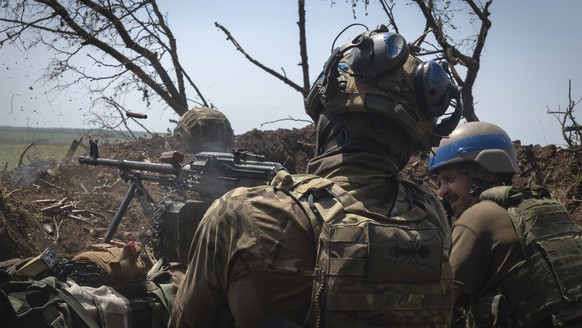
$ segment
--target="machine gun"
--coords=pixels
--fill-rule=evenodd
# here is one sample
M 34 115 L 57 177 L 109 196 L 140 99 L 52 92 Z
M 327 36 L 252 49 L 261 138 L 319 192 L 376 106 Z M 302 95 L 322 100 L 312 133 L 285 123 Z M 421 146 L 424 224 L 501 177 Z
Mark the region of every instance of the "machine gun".
M 104 237 L 103 242 L 107 243 L 111 241 L 130 203 L 134 197 L 138 198 L 145 216 L 152 222 L 154 252 L 161 256 L 168 256 L 168 253 L 177 253 L 169 256 L 182 261 L 187 253 L 188 244 L 199 221 L 211 202 L 233 188 L 254 186 L 268 184 L 279 170 L 286 170 L 280 163 L 265 161 L 263 156 L 257 155 L 245 150 L 236 150 L 231 153 L 209 152 L 202 152 L 194 155 L 189 163 L 183 165 L 184 155 L 176 151 L 162 153 L 160 159 L 161 163 L 152 163 L 115 159 L 99 158 L 97 141 L 90 141 L 90 155 L 79 157 L 79 164 L 111 166 L 118 168 L 120 177 L 125 181 L 131 183 L 122 202 L 118 208 Z M 199 196 L 197 200 L 184 203 L 171 200 L 165 200 L 158 204 L 151 198 L 141 181 L 152 181 L 175 190 L 187 190 L 196 192 Z M 184 241 L 178 241 L 182 250 L 175 250 L 175 240 L 180 238 Z M 193 217 L 198 217 L 193 222 Z

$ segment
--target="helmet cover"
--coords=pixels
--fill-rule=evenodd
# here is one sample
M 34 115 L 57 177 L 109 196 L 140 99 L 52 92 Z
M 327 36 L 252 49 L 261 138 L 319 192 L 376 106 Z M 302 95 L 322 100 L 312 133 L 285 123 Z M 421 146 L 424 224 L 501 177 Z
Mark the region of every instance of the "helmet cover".
M 519 172 L 516 153 L 511 139 L 507 133 L 501 128 L 493 123 L 481 122 L 469 122 L 460 125 L 454 130 L 448 138 L 442 140 L 439 146 L 433 149 L 433 154 L 429 159 L 429 171 L 434 174 L 437 169 L 447 165 L 469 161 L 479 164 L 488 171 L 496 173 L 515 173 Z
M 187 152 L 195 154 L 203 151 L 230 152 L 234 146 L 234 134 L 229 121 L 223 113 L 213 108 L 201 107 L 203 108 L 194 108 L 185 113 L 180 119 L 174 130 L 174 135 L 182 140 L 183 147 Z

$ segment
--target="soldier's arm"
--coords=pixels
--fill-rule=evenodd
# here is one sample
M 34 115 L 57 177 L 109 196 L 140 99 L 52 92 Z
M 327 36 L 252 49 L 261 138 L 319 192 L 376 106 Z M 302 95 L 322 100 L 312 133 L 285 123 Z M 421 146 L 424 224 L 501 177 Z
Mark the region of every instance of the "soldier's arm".
M 202 219 L 194 237 L 190 251 L 188 269 L 176 295 L 172 313 L 172 326 L 177 327 L 218 327 L 221 319 L 221 313 L 225 313 L 228 308 L 225 287 L 227 283 L 224 279 L 226 263 L 230 246 L 225 243 L 231 239 L 223 234 L 229 234 L 224 217 L 220 215 L 220 210 L 225 202 L 225 196 L 213 203 Z

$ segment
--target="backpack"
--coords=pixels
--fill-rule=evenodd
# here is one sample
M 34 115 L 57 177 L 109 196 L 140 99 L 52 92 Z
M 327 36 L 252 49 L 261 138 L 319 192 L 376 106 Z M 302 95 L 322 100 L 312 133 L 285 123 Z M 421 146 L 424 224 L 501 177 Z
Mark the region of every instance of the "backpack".
M 399 178 L 399 191 L 390 217 L 368 211 L 363 204 L 330 180 L 312 175 L 294 175 L 281 171 L 273 181 L 274 186 L 286 192 L 299 203 L 312 223 L 316 240 L 317 252 L 311 309 L 307 319 L 310 325 L 317 327 L 385 327 L 389 326 L 422 327 L 450 327 L 453 304 L 452 295 L 452 274 L 448 258 L 450 243 L 450 228 L 441 205 L 429 191 L 413 182 Z
M 549 198 L 550 194 L 545 188 L 534 187 L 517 190 L 507 185 L 486 190 L 480 196 L 480 200 L 490 200 L 507 209 L 522 248 L 525 259 L 513 268 L 492 298 L 498 302 L 485 306 L 489 309 L 503 309 L 504 318 L 499 314 L 491 313 L 503 327 L 529 327 L 545 319 L 550 318 L 554 326 L 558 327 L 569 321 L 582 316 L 582 229 L 571 220 L 565 207 L 557 200 Z M 480 319 L 490 317 L 490 312 L 480 314 Z M 527 284 L 523 283 L 527 278 Z

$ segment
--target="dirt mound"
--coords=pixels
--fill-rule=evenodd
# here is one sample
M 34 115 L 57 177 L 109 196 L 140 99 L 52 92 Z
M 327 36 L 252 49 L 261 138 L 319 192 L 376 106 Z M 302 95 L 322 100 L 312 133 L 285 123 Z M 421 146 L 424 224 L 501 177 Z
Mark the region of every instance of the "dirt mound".
M 24 258 L 38 255 L 47 247 L 55 248 L 61 258 L 68 259 L 84 249 L 86 245 L 100 242 L 131 184 L 119 176 L 117 169 L 110 167 L 82 165 L 77 161 L 78 156 L 88 155 L 88 150 L 79 147 L 75 157 L 53 169 L 43 170 L 29 183 L 23 185 L 22 172 L 4 172 L 0 186 L 0 261 L 17 257 Z M 581 155 L 553 146 L 522 145 L 516 140 L 519 162 L 522 170 L 515 179 L 517 186 L 523 186 L 534 183 L 546 185 L 554 196 L 565 204 L 577 222 L 582 222 L 582 187 L 580 180 Z M 301 129 L 265 131 L 253 130 L 237 137 L 236 146 L 264 156 L 266 160 L 282 163 L 292 173 L 304 172 L 308 159 L 313 155 L 314 135 L 314 125 Z M 129 143 L 99 145 L 100 158 L 124 159 L 135 161 L 158 162 L 161 152 L 179 149 L 179 143 L 173 137 L 158 136 Z M 138 200 L 134 199 L 129 205 L 126 214 L 121 221 L 116 238 L 125 241 L 134 240 L 139 241 L 146 236 L 150 224 L 143 214 Z M 427 174 L 427 154 L 420 154 L 413 157 L 403 172 L 406 177 L 422 180 L 428 186 L 434 188 L 434 183 Z M 168 189 L 155 183 L 145 181 L 144 185 L 153 200 L 160 200 L 168 195 Z M 180 195 L 186 199 L 192 195 Z

